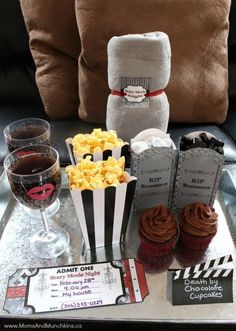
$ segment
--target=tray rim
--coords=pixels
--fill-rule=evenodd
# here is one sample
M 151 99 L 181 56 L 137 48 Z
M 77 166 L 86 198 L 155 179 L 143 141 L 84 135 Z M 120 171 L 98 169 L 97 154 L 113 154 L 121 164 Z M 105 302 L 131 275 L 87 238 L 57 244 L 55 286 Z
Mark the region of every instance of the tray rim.
M 192 324 L 222 324 L 224 323 L 229 324 L 236 325 L 236 317 L 235 315 L 234 319 L 221 319 L 217 320 L 209 319 L 203 319 L 202 321 L 197 319 L 185 319 L 181 318 L 177 319 L 170 320 L 172 319 L 160 319 L 156 320 L 148 319 L 147 320 L 143 319 L 125 318 L 111 320 L 114 322 L 115 321 L 131 321 L 139 323 L 140 322 L 154 322 L 158 324 L 161 324 L 167 322 L 177 324 L 175 323 Z M 54 315 L 58 313 L 53 314 L 53 316 L 46 315 L 44 314 L 40 314 L 28 316 L 16 315 L 18 316 L 10 315 L 6 314 L 2 315 L 1 308 L 0 313 L 0 317 L 3 318 L 13 318 L 15 317 L 19 319 L 20 317 L 26 318 L 26 317 L 30 319 L 30 320 L 34 320 L 38 318 L 40 315 L 40 318 L 44 318 L 50 320 L 60 319 L 59 316 Z M 0 177 L 0 188 L 1 186 L 1 181 L 4 180 L 4 176 L 6 176 L 6 172 L 3 172 Z M 106 321 L 106 318 L 96 318 L 97 321 Z M 66 316 L 62 317 L 63 320 L 72 318 L 71 316 L 65 317 Z M 80 319 L 80 317 L 75 317 L 76 313 L 73 314 L 73 319 Z M 234 307 L 236 307 L 236 303 L 234 303 Z M 84 318 L 83 316 L 83 320 L 86 320 L 86 317 Z M 88 316 L 87 320 L 91 320 Z M 92 311 L 90 315 L 93 315 Z M 9 189 L 10 191 L 10 186 Z M 1 223 L 1 218 L 0 221 Z

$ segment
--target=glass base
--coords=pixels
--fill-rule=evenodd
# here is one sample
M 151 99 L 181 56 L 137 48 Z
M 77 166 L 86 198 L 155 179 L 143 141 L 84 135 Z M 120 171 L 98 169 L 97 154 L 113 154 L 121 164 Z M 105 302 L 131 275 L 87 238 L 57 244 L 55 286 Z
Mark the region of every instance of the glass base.
M 36 257 L 45 258 L 54 258 L 59 256 L 65 252 L 69 245 L 70 239 L 68 233 L 62 227 L 53 225 L 55 226 L 51 227 L 49 225 L 49 231 L 47 234 L 43 229 L 38 231 L 31 237 L 30 241 L 30 245 L 32 252 Z
M 47 214 L 48 218 L 52 217 L 53 215 L 57 213 L 57 212 L 60 207 L 60 200 L 57 198 L 50 206 L 45 209 L 45 210 Z M 40 211 L 41 210 L 33 209 L 29 208 L 25 206 L 25 208 L 24 206 L 26 212 L 30 217 L 30 218 L 34 219 L 41 220 L 42 218 Z

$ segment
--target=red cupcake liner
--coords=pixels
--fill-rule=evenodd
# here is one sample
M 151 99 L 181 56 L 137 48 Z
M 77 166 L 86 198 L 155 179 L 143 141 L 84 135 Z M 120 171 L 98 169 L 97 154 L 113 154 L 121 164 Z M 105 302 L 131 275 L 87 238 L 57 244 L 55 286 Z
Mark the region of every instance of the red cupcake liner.
M 142 263 L 143 266 L 145 271 L 152 272 L 162 272 L 167 270 L 171 264 L 174 258 L 174 254 L 173 251 L 167 254 L 159 256 L 156 256 L 151 254 L 147 251 L 140 245 L 138 250 L 137 252 L 137 256 L 138 260 Z
M 180 239 L 184 245 L 190 248 L 198 250 L 205 249 L 208 247 L 213 238 L 216 234 L 216 232 L 206 237 L 198 237 L 188 234 L 181 229 L 180 230 Z
M 161 244 L 159 243 L 152 242 L 143 237 L 139 232 L 139 234 L 141 247 L 147 252 L 154 256 L 160 256 L 165 255 L 171 252 L 174 248 L 177 240 L 177 236 L 174 237 L 168 241 Z

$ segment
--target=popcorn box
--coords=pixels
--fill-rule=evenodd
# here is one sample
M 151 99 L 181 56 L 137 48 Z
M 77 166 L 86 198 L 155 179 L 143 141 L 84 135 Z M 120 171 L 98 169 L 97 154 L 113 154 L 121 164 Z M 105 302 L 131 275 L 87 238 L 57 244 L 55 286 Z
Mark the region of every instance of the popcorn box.
M 130 176 L 127 172 L 125 181 L 117 186 L 110 186 L 103 189 L 86 190 L 71 189 L 71 195 L 77 214 L 86 248 L 89 249 L 110 245 L 117 244 L 124 241 L 130 215 L 137 178 Z
M 175 187 L 173 199 L 173 207 L 179 209 L 190 203 L 197 202 L 205 203 L 212 206 L 218 189 L 221 177 L 224 160 L 224 155 L 219 153 L 219 152 L 210 148 L 195 147 L 185 151 L 180 151 L 180 142 L 179 145 L 179 152 L 178 163 L 176 172 Z M 188 138 L 197 137 L 202 133 L 206 133 L 208 139 L 212 138 L 216 139 L 217 138 L 208 132 L 196 131 L 184 136 Z
M 172 200 L 173 187 L 175 176 L 176 158 L 177 152 L 173 143 L 173 147 L 152 147 L 137 155 L 131 152 L 131 173 L 138 178 L 134 198 L 134 213 L 136 214 L 145 210 L 145 209 L 153 207 L 159 204 L 162 204 L 169 208 Z
M 88 153 L 81 155 L 82 158 L 86 158 L 87 155 L 91 156 L 91 160 L 94 161 L 107 160 L 109 156 L 111 156 L 117 159 L 118 159 L 122 156 L 124 156 L 126 160 L 126 162 L 129 158 L 129 145 L 130 144 L 126 143 L 122 146 L 112 148 L 114 149 L 109 149 L 102 151 L 97 151 L 92 154 Z M 70 159 L 72 164 L 75 165 L 78 161 L 73 151 L 72 138 L 67 138 L 65 142 L 66 142 L 66 144 Z

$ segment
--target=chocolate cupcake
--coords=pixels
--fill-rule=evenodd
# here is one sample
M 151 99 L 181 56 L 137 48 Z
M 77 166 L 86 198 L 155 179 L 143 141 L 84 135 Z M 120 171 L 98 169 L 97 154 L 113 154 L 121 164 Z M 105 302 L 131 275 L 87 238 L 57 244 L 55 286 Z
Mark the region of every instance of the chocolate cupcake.
M 141 242 L 141 247 L 153 255 L 158 256 L 164 255 L 170 253 L 174 247 L 177 239 L 178 232 L 177 223 L 175 218 L 169 209 L 163 205 L 159 205 L 152 208 L 147 209 L 141 216 L 139 220 L 139 234 Z
M 215 235 L 217 231 L 218 215 L 213 208 L 206 204 L 202 203 L 192 203 L 185 206 L 182 210 L 180 214 L 180 239 L 184 245 L 190 248 L 195 249 L 203 249 L 207 248 L 210 243 Z

